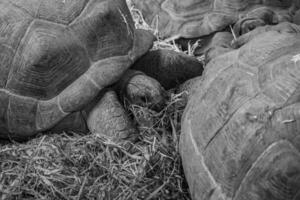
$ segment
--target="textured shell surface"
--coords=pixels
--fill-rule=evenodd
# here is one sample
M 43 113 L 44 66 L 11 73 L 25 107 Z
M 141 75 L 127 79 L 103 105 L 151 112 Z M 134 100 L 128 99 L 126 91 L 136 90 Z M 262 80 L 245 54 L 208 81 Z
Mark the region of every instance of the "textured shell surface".
M 0 0 L 0 7 L 0 101 L 0 133 L 29 134 L 48 129 L 70 113 L 79 110 L 90 101 L 105 87 L 117 81 L 127 68 L 132 64 L 135 59 L 145 52 L 150 47 L 152 42 L 143 36 L 143 32 L 136 31 L 129 11 L 124 0 Z
M 192 95 L 184 114 L 182 124 L 182 131 L 180 148 L 185 172 L 192 195 L 195 200 L 201 199 L 268 200 L 298 199 L 300 190 L 300 139 L 299 128 L 300 63 L 296 58 L 300 51 L 300 32 L 294 33 L 289 32 L 292 28 L 287 31 L 283 30 L 279 31 L 274 30 L 266 31 L 256 36 L 239 49 L 230 52 L 215 58 L 207 65 L 203 81 L 201 79 L 201 87 L 197 87 Z
M 243 15 L 249 11 L 258 7 L 265 6 L 269 7 L 273 10 L 283 9 L 287 10 L 287 8 L 292 7 L 297 0 L 289 0 L 285 1 L 275 0 L 204 0 L 149 0 L 133 0 L 136 7 L 142 11 L 145 19 L 154 29 L 158 28 L 158 31 L 162 37 L 166 38 L 171 37 L 178 37 L 191 38 L 200 37 L 223 29 L 227 26 L 234 23 Z

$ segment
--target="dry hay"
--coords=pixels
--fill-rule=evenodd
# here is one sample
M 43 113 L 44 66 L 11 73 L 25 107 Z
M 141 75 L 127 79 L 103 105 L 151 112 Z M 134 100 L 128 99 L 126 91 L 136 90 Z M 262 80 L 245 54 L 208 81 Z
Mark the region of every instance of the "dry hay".
M 128 150 L 124 147 L 129 145 L 124 143 L 114 143 L 108 138 L 91 134 L 87 135 L 71 134 L 52 134 L 42 135 L 26 143 L 12 143 L 0 146 L 0 199 L 114 199 L 118 200 L 133 199 L 189 199 L 187 188 L 183 174 L 178 149 L 178 145 L 181 115 L 183 111 L 183 107 L 178 108 L 181 98 L 181 94 L 177 95 L 172 95 L 171 99 L 165 108 L 159 113 L 132 104 L 129 108 L 136 117 L 140 132 L 140 141 L 135 144 L 130 144 L 132 148 Z

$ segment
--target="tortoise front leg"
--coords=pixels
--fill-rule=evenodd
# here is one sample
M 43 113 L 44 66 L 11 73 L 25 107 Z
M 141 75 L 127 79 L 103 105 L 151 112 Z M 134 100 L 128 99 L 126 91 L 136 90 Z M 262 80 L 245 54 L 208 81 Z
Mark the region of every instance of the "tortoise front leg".
M 52 128 L 49 130 L 52 132 L 60 132 L 67 131 L 65 132 L 87 133 L 88 131 L 88 129 L 86 123 L 86 115 L 84 111 L 79 111 L 70 114 L 61 121 L 56 125 Z
M 84 110 L 76 112 L 70 114 L 66 117 L 54 127 L 50 130 L 53 132 L 72 131 L 78 133 L 86 133 L 91 132 L 92 134 L 96 134 L 108 137 L 115 141 L 118 141 L 126 139 L 133 142 L 136 138 L 137 134 L 137 130 L 134 126 L 128 114 L 120 103 L 115 92 L 110 89 L 106 89 L 99 93 L 99 94 Z
M 107 136 L 115 141 L 126 140 L 133 142 L 137 139 L 137 130 L 133 123 L 128 114 L 120 103 L 115 92 L 112 90 L 108 90 L 103 92 L 97 97 L 87 110 L 87 124 L 88 128 L 93 134 L 97 134 Z
M 130 103 L 145 107 L 156 108 L 160 108 L 164 103 L 166 95 L 166 92 L 159 82 L 141 72 L 133 70 L 128 70 L 114 87 L 114 89 L 109 88 L 101 91 L 94 100 L 81 111 L 76 112 L 69 115 L 51 130 L 85 132 L 91 131 L 91 133 L 109 137 L 114 141 L 125 141 L 135 142 L 138 137 L 138 131 L 128 113 L 120 102 L 116 92 L 117 91 L 122 98 L 127 98 Z
M 108 89 L 98 96 L 94 101 L 95 103 L 89 106 L 87 117 L 87 123 L 89 130 L 93 133 L 104 135 L 114 138 L 116 140 L 125 140 L 133 142 L 137 140 L 138 135 L 138 131 L 129 115 L 120 102 L 116 93 L 117 92 L 121 99 L 125 98 L 130 102 L 128 103 L 151 108 L 161 109 L 165 101 L 166 96 L 166 92 L 159 82 L 141 72 L 134 70 L 127 70 L 116 85 L 114 86 L 114 90 Z

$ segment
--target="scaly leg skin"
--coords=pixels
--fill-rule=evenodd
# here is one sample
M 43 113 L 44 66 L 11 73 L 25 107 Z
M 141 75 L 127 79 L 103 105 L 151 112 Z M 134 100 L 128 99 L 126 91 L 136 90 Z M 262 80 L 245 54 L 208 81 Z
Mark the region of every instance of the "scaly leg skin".
M 160 109 L 165 102 L 166 92 L 162 86 L 154 79 L 144 74 L 144 73 L 132 70 L 128 70 L 122 77 L 119 82 L 115 85 L 114 89 L 106 89 L 100 92 L 96 98 L 83 110 L 70 115 L 52 129 L 55 131 L 68 131 L 83 132 L 85 133 L 89 131 L 93 134 L 96 134 L 106 136 L 115 142 L 124 141 L 128 141 L 134 143 L 138 138 L 138 132 L 132 121 L 120 102 L 115 91 L 119 92 L 119 95 L 128 99 L 131 104 L 135 104 L 146 107 Z
M 128 115 L 119 101 L 116 94 L 113 90 L 103 90 L 84 110 L 73 113 L 69 115 L 50 130 L 53 132 L 72 131 L 78 133 L 86 133 L 90 132 L 93 134 L 97 134 L 103 136 L 105 136 L 110 139 L 114 142 L 127 141 L 134 142 L 137 138 L 137 131 Z
M 107 90 L 100 94 L 92 103 L 87 110 L 87 125 L 89 130 L 94 134 L 110 137 L 114 142 L 125 141 L 135 142 L 138 136 L 137 131 L 128 115 L 119 101 L 116 94 L 113 90 Z

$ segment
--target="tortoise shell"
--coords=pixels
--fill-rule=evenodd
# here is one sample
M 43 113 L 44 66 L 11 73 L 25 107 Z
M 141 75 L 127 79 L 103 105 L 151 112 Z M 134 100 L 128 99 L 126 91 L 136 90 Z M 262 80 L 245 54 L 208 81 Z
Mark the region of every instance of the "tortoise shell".
M 250 32 L 243 40 L 247 42 L 240 48 L 214 58 L 207 66 L 202 83 L 194 84 L 202 86 L 193 88 L 193 93 L 183 116 L 180 148 L 184 169 L 192 195 L 194 200 L 223 200 L 227 199 L 240 200 L 267 200 L 300 199 L 300 136 L 299 132 L 300 112 L 299 96 L 300 76 L 300 27 L 288 23 L 270 27 L 260 27 L 258 31 Z
M 28 135 L 51 128 L 70 113 L 80 110 L 87 104 L 105 87 L 117 81 L 122 74 L 134 61 L 148 50 L 152 44 L 152 37 L 148 32 L 136 30 L 125 0 L 25 0 L 7 0 L 0 2 L 0 121 L 0 135 L 8 134 L 12 137 Z
M 158 28 L 158 31 L 161 37 L 166 38 L 171 37 L 179 38 L 177 37 L 191 38 L 200 37 L 223 29 L 230 24 L 234 24 L 237 20 L 248 12 L 259 7 L 264 6 L 268 7 L 272 10 L 280 12 L 285 9 L 287 13 L 289 8 L 295 7 L 295 2 L 298 0 L 287 0 L 285 1 L 277 0 L 202 0 L 133 0 L 134 5 L 141 11 L 147 23 L 151 25 L 154 29 Z

